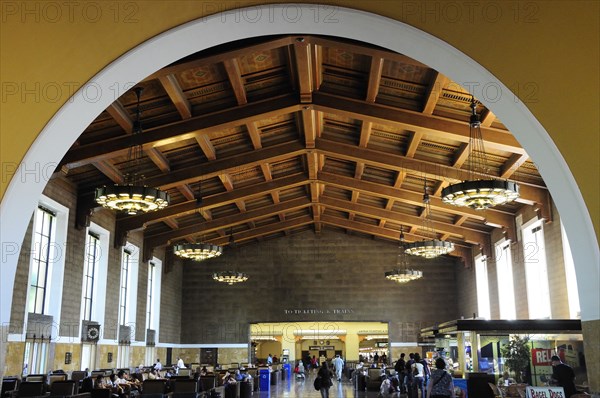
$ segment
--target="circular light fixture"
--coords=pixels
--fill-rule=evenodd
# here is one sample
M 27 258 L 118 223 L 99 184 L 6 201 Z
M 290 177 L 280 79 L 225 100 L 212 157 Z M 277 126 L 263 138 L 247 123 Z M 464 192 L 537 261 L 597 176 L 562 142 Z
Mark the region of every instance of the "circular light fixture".
M 385 272 L 385 277 L 390 280 L 400 283 L 407 283 L 414 280 L 419 279 L 423 277 L 422 271 L 417 270 L 409 268 L 409 260 L 407 255 L 406 246 L 404 239 L 403 226 L 401 226 L 400 238 L 400 242 L 399 253 L 397 259 L 396 269 L 391 271 Z
M 484 178 L 480 179 L 476 178 L 478 175 L 484 177 L 489 169 L 481 131 L 481 123 L 478 115 L 476 111 L 476 100 L 472 96 L 470 105 L 471 111 L 469 129 L 469 155 L 467 159 L 467 166 L 470 179 L 462 182 L 450 185 L 442 190 L 442 202 L 460 207 L 468 207 L 477 210 L 483 210 L 510 202 L 516 199 L 520 196 L 519 191 L 519 187 L 516 182 Z
M 145 186 L 125 185 L 115 185 L 113 186 L 105 186 L 97 188 L 95 192 L 95 199 L 97 203 L 106 208 L 125 212 L 129 215 L 135 215 L 141 212 L 147 212 L 160 210 L 168 206 L 170 198 L 168 193 L 155 188 Z
M 515 182 L 498 180 L 476 180 L 472 181 L 466 181 L 448 186 L 442 190 L 442 202 L 462 207 L 467 207 L 478 210 L 486 209 L 497 205 L 501 205 L 513 201 L 519 197 L 519 187 Z
M 432 240 L 420 241 L 416 242 L 408 243 L 405 249 L 406 253 L 411 255 L 420 256 L 428 259 L 437 257 L 441 255 L 450 253 L 450 252 L 454 251 L 454 244 L 451 242 L 434 239 Z
M 202 261 L 207 259 L 214 258 L 220 256 L 223 252 L 223 248 L 217 245 L 205 243 L 187 243 L 185 244 L 179 244 L 174 246 L 174 254 L 182 258 L 189 259 L 196 261 Z
M 213 273 L 213 279 L 218 282 L 225 283 L 232 285 L 236 283 L 242 283 L 247 281 L 248 277 L 245 273 L 233 271 L 222 271 Z
M 131 215 L 153 211 L 160 210 L 168 206 L 170 201 L 170 197 L 168 193 L 156 188 L 148 187 L 143 184 L 144 177 L 140 172 L 140 162 L 142 158 L 143 147 L 139 144 L 135 144 L 135 137 L 142 133 L 140 100 L 142 91 L 142 87 L 135 87 L 135 91 L 137 99 L 136 116 L 133 126 L 131 137 L 132 141 L 127 157 L 126 168 L 131 172 L 125 173 L 124 182 L 122 185 L 116 184 L 112 186 L 104 186 L 96 188 L 95 193 L 95 201 L 100 205 L 106 208 L 124 212 Z
M 423 277 L 422 271 L 409 269 L 405 269 L 399 270 L 389 271 L 385 273 L 385 277 L 390 280 L 400 283 L 407 283 L 419 279 Z

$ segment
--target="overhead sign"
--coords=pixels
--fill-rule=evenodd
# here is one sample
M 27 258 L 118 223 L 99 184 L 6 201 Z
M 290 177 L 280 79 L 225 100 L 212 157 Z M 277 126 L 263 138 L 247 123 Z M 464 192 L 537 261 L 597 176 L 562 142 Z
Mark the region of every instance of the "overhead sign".
M 536 387 L 526 386 L 526 398 L 566 398 L 563 387 Z

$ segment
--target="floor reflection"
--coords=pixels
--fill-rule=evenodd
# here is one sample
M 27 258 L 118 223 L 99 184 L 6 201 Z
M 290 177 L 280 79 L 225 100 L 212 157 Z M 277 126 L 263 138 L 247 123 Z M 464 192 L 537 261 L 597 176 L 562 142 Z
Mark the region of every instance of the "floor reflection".
M 270 391 L 257 391 L 253 393 L 252 398 L 291 398 L 295 397 L 310 398 L 321 398 L 320 392 L 314 389 L 313 384 L 316 375 L 312 374 L 303 379 L 297 378 L 282 380 L 276 385 L 271 385 Z M 341 382 L 334 381 L 334 385 L 330 389 L 329 394 L 330 398 L 348 397 L 349 398 L 376 398 L 380 395 L 378 391 L 356 391 L 350 380 L 343 378 Z M 406 395 L 392 394 L 387 398 L 404 398 Z

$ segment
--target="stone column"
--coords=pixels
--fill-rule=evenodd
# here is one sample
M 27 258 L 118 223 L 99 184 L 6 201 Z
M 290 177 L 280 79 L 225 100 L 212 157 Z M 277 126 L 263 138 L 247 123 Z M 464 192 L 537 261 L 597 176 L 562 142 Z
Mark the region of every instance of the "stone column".
M 593 320 L 591 321 L 582 321 L 582 327 L 584 346 L 585 361 L 587 368 L 587 373 L 590 392 L 594 398 L 600 398 L 600 320 Z

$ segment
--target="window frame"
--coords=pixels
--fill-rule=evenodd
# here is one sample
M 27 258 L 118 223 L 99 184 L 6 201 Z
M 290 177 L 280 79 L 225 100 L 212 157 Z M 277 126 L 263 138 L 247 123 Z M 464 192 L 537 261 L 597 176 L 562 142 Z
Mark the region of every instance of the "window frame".
M 528 308 L 529 319 L 552 319 L 552 312 L 548 271 L 547 256 L 545 246 L 544 220 L 534 218 L 522 226 L 523 252 Z M 534 265 L 539 263 L 539 267 Z
M 514 278 L 512 256 L 511 246 L 512 242 L 507 239 L 503 239 L 495 243 L 496 268 L 499 304 L 499 315 L 500 319 L 512 320 L 516 320 L 516 301 L 514 285 Z M 506 297 L 510 297 L 510 302 L 507 302 Z M 508 305 L 510 308 L 506 309 Z
M 476 279 L 477 303 L 478 318 L 491 319 L 491 309 L 489 283 L 489 275 L 487 267 L 487 260 L 486 255 L 477 255 L 474 260 Z M 485 287 L 481 285 L 485 283 Z

